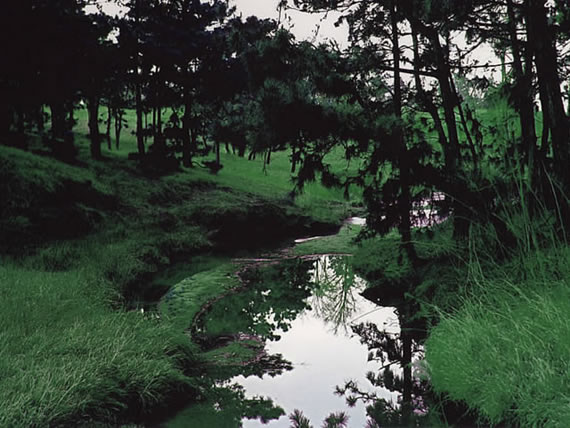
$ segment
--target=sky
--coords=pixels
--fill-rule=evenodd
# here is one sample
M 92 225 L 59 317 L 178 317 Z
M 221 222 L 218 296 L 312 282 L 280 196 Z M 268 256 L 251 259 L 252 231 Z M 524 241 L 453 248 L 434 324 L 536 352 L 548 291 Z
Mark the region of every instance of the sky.
M 338 19 L 340 13 L 318 14 L 310 14 L 292 10 L 289 10 L 285 12 L 290 19 L 284 22 L 284 26 L 293 25 L 290 29 L 298 40 L 307 40 L 319 42 L 329 40 L 333 40 L 337 42 L 341 48 L 348 47 L 348 27 L 345 23 L 336 28 L 334 24 Z M 255 15 L 259 17 L 266 17 L 278 20 L 279 14 L 277 7 L 279 0 L 231 0 L 231 2 L 236 8 L 238 13 L 242 13 L 244 18 L 251 15 Z M 478 60 L 481 65 L 488 62 L 495 63 L 500 62 L 494 54 L 490 46 L 482 45 L 472 54 L 471 58 Z M 498 81 L 500 77 L 500 69 L 497 68 L 493 70 L 484 72 L 481 68 L 476 70 L 470 75 L 481 74 L 485 73 L 486 76 Z M 315 39 L 315 32 L 318 28 L 318 33 Z M 461 40 L 458 44 L 462 45 Z
M 319 42 L 330 40 L 334 40 L 342 47 L 347 46 L 348 28 L 345 23 L 338 27 L 334 25 L 340 15 L 338 13 L 320 14 L 310 14 L 292 10 L 287 10 L 282 17 L 282 21 L 283 25 L 290 29 L 298 40 L 307 40 Z M 279 13 L 277 9 L 278 0 L 232 0 L 231 4 L 235 6 L 238 13 L 242 13 L 244 18 L 251 15 L 279 20 Z M 315 38 L 315 32 L 317 32 L 317 36 Z
M 287 11 L 282 14 L 281 21 L 286 28 L 290 29 L 298 40 L 307 40 L 321 42 L 328 40 L 334 40 L 338 42 L 341 47 L 347 46 L 348 28 L 345 24 L 338 27 L 333 24 L 338 20 L 339 13 L 321 14 L 310 14 L 297 11 Z M 230 0 L 230 4 L 236 7 L 236 13 L 242 14 L 243 18 L 253 15 L 263 18 L 268 18 L 279 19 L 279 13 L 277 9 L 278 0 Z M 120 13 L 120 8 L 114 4 L 101 2 L 106 13 L 113 15 Z M 97 10 L 93 7 L 93 11 Z

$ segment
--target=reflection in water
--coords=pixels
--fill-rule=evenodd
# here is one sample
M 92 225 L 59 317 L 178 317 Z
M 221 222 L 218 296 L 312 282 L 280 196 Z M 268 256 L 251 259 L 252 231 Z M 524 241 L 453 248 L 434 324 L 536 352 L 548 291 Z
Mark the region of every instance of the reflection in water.
M 256 413 L 251 410 L 256 397 L 268 397 L 285 412 L 283 416 L 265 425 L 260 419 L 242 419 L 243 427 L 289 427 L 291 423 L 287 416 L 299 408 L 314 426 L 318 426 L 333 412 L 346 412 L 349 427 L 363 427 L 381 421 L 384 414 L 404 415 L 397 401 L 403 395 L 408 398 L 410 388 L 403 385 L 411 382 L 411 377 L 396 366 L 408 359 L 406 331 L 401 334 L 399 320 L 404 320 L 401 307 L 398 315 L 395 308 L 378 306 L 360 295 L 367 284 L 353 272 L 349 257 L 321 257 L 312 260 L 293 259 L 249 268 L 240 275 L 248 285 L 245 289 L 216 301 L 203 316 L 198 331 L 204 343 L 215 347 L 217 343 L 244 333 L 258 337 L 265 341 L 265 352 L 270 355 L 283 355 L 290 363 L 291 370 L 252 370 L 244 367 L 241 375 L 225 381 L 221 378 L 217 378 L 218 385 L 234 388 L 233 402 L 242 403 L 239 407 L 217 406 L 216 417 L 228 411 L 233 421 L 238 416 L 254 418 L 263 412 Z M 200 426 L 192 422 L 197 417 L 181 415 L 166 426 Z M 274 411 L 265 414 L 277 418 L 281 413 Z M 261 401 L 261 407 L 268 408 L 267 401 Z
M 261 422 L 272 419 L 278 418 L 284 413 L 282 409 L 274 406 L 273 401 L 266 399 L 247 399 L 242 386 L 233 384 L 223 387 L 207 388 L 208 396 L 201 401 L 183 410 L 172 419 L 163 425 L 167 428 L 212 428 L 239 427 L 244 417 L 259 418 Z
M 294 259 L 271 264 L 262 268 L 252 268 L 245 271 L 241 276 L 248 285 L 246 289 L 229 295 L 212 305 L 203 320 L 205 335 L 214 338 L 241 333 L 247 333 L 255 335 L 264 339 L 273 340 L 279 339 L 277 331 L 287 331 L 292 321 L 301 313 L 308 308 L 307 299 L 311 294 L 313 286 L 309 272 L 313 262 L 299 259 Z
M 367 411 L 373 422 L 380 425 L 407 426 L 411 425 L 418 426 L 426 422 L 427 407 L 423 399 L 427 394 L 427 376 L 422 366 L 423 356 L 423 348 L 421 344 L 425 339 L 427 328 L 423 319 L 415 315 L 418 311 L 418 305 L 409 294 L 402 291 L 399 296 L 392 292 L 386 292 L 386 286 L 368 287 L 363 295 L 380 306 L 385 299 L 395 306 L 401 330 L 397 334 L 383 330 L 373 323 L 364 322 L 351 328 L 361 338 L 361 342 L 369 348 L 369 358 L 380 362 L 382 366 L 376 373 L 368 373 L 367 378 L 372 385 L 387 389 L 399 395 L 398 406 L 374 396 L 370 397 L 349 382 L 339 390 L 347 399 L 348 404 L 359 400 L 369 404 Z
M 316 316 L 331 324 L 335 333 L 341 328 L 346 330 L 350 321 L 355 315 L 358 310 L 358 300 L 359 294 L 365 287 L 365 282 L 355 275 L 354 271 L 347 257 L 337 257 L 321 256 L 314 263 L 314 267 L 312 271 L 312 280 L 315 286 L 313 293 L 309 300 L 309 304 L 315 312 Z
M 276 377 L 249 377 L 239 376 L 233 380 L 244 387 L 248 397 L 260 396 L 270 397 L 290 415 L 296 409 L 301 409 L 306 417 L 312 421 L 314 426 L 318 426 L 333 412 L 345 411 L 349 418 L 349 426 L 362 427 L 367 424 L 366 403 L 358 401 L 353 408 L 347 408 L 345 398 L 335 393 L 336 387 L 351 379 L 371 395 L 376 391 L 377 395 L 389 403 L 396 402 L 397 394 L 386 389 L 373 387 L 365 377 L 366 372 L 379 370 L 382 363 L 368 359 L 368 349 L 350 329 L 351 322 L 355 320 L 376 323 L 394 334 L 399 332 L 398 320 L 393 308 L 381 308 L 361 297 L 360 293 L 366 286 L 365 282 L 354 274 L 349 257 L 327 257 L 323 256 L 313 260 L 309 273 L 312 294 L 306 299 L 308 307 L 293 320 L 286 331 L 275 332 L 281 339 L 265 343 L 268 352 L 282 354 L 292 362 L 294 369 Z M 269 423 L 268 427 L 290 427 L 289 417 L 284 416 Z M 243 424 L 246 428 L 264 426 L 257 420 L 244 420 Z
M 402 326 L 401 332 L 395 334 L 380 330 L 374 323 L 362 323 L 351 328 L 361 338 L 361 342 L 369 348 L 369 359 L 381 362 L 381 368 L 375 372 L 367 372 L 367 378 L 371 385 L 397 393 L 399 398 L 397 405 L 382 398 L 377 395 L 361 391 L 355 383 L 350 381 L 338 389 L 339 394 L 345 396 L 349 405 L 358 401 L 368 404 L 367 411 L 373 426 L 421 426 L 428 409 L 423 399 L 426 393 L 427 386 L 425 380 L 425 374 L 422 366 L 423 354 L 423 349 L 406 325 L 406 320 L 399 314 L 400 321 Z

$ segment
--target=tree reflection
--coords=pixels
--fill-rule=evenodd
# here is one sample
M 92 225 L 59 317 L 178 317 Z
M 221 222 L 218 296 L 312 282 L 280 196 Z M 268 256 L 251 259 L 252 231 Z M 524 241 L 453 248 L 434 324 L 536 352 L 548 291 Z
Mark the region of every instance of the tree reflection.
M 359 306 L 359 296 L 366 288 L 367 283 L 356 275 L 352 266 L 350 257 L 336 257 L 322 256 L 315 260 L 312 275 L 315 286 L 310 303 L 315 312 L 319 317 L 333 326 L 335 333 L 342 329 L 349 330 L 360 338 L 361 343 L 365 344 L 369 351 L 368 360 L 379 362 L 381 366 L 377 371 L 367 373 L 367 379 L 373 387 L 398 393 L 399 397 L 398 403 L 391 402 L 368 389 L 361 389 L 356 382 L 350 381 L 336 388 L 336 395 L 344 396 L 349 406 L 355 406 L 359 400 L 367 404 L 368 426 L 373 427 L 390 425 L 397 426 L 420 425 L 427 411 L 423 398 L 426 394 L 427 384 L 418 374 L 421 366 L 416 365 L 416 374 L 413 373 L 413 364 L 423 357 L 421 343 L 425 334 L 425 326 L 413 316 L 414 310 L 413 304 L 401 296 L 395 299 L 391 296 L 390 304 L 396 305 L 400 327 L 399 332 L 387 331 L 370 322 L 351 325 L 351 321 L 362 310 Z M 373 290 L 374 299 L 369 299 L 378 306 L 383 296 L 378 296 L 378 290 Z M 371 294 L 369 289 L 364 295 L 367 299 Z
M 310 261 L 295 259 L 264 266 L 256 266 L 245 271 L 242 275 L 246 288 L 223 298 L 213 304 L 202 320 L 206 335 L 212 338 L 234 335 L 240 333 L 249 333 L 265 339 L 274 340 L 280 338 L 275 332 L 279 330 L 287 331 L 292 321 L 303 311 L 308 308 L 307 299 L 311 293 L 312 287 L 309 271 L 312 266 Z
M 350 381 L 341 387 L 337 387 L 336 394 L 345 397 L 348 405 L 353 407 L 359 401 L 366 403 L 370 427 L 390 425 L 397 426 L 421 425 L 427 412 L 427 408 L 424 399 L 428 385 L 422 374 L 420 361 L 423 357 L 423 349 L 420 344 L 421 339 L 414 327 L 415 323 L 411 321 L 409 302 L 402 302 L 398 309 L 401 329 L 400 333 L 393 333 L 380 330 L 375 323 L 363 323 L 352 326 L 352 330 L 369 349 L 368 361 L 377 361 L 381 363 L 381 367 L 375 372 L 369 372 L 366 377 L 372 386 L 399 393 L 399 403 L 394 403 L 360 388 L 356 382 Z
M 350 381 L 336 389 L 336 394 L 344 396 L 349 406 L 354 406 L 359 400 L 366 404 L 370 427 L 378 426 L 419 424 L 426 410 L 423 400 L 427 384 L 412 373 L 412 362 L 422 356 L 421 339 L 423 326 L 413 319 L 413 305 L 403 297 L 390 303 L 396 304 L 400 328 L 398 333 L 384 331 L 373 323 L 350 324 L 362 309 L 362 294 L 375 304 L 382 300 L 381 291 L 367 289 L 365 282 L 354 273 L 350 257 L 321 256 L 315 259 L 292 259 L 249 268 L 241 274 L 246 287 L 215 302 L 203 316 L 203 331 L 207 337 L 216 340 L 232 339 L 241 333 L 250 334 L 264 340 L 278 340 L 280 331 L 288 331 L 293 320 L 306 310 L 312 309 L 314 314 L 332 326 L 335 333 L 342 329 L 357 335 L 369 351 L 368 360 L 380 362 L 381 368 L 367 374 L 367 380 L 374 387 L 398 393 L 400 399 L 398 403 L 391 402 L 366 388 L 362 389 L 355 382 Z M 251 374 L 267 373 L 271 365 L 260 364 Z M 275 364 L 275 375 L 291 367 L 285 365 Z
M 349 257 L 335 257 L 323 256 L 313 260 L 299 259 L 285 260 L 278 263 L 247 269 L 242 276 L 247 286 L 244 290 L 228 295 L 212 305 L 203 318 L 202 322 L 207 336 L 213 337 L 228 336 L 238 333 L 250 333 L 266 339 L 274 340 L 279 338 L 277 331 L 287 331 L 292 321 L 305 310 L 312 309 L 319 318 L 332 325 L 335 332 L 342 328 L 348 329 L 349 322 L 357 312 L 357 295 L 364 287 L 364 281 L 355 275 Z
M 247 398 L 243 387 L 234 384 L 229 386 L 221 387 L 211 387 L 203 388 L 205 395 L 201 401 L 183 410 L 165 424 L 166 428 L 185 428 L 190 426 L 201 427 L 241 427 L 243 418 L 252 419 L 258 419 L 264 424 L 285 414 L 284 410 L 280 407 L 275 405 L 270 399 L 258 397 L 251 399 Z
M 321 256 L 315 262 L 313 270 L 313 280 L 315 284 L 315 289 L 310 301 L 311 306 L 319 318 L 332 325 L 335 333 L 341 328 L 347 330 L 351 319 L 354 317 L 358 310 L 357 299 L 357 293 L 364 288 L 364 281 L 356 275 L 353 268 L 349 257 L 339 257 Z

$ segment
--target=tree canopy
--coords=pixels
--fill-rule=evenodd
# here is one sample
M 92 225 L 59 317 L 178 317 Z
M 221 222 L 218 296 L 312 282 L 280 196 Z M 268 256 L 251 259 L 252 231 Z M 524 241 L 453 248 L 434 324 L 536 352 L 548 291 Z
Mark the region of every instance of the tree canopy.
M 340 20 L 348 24 L 350 46 L 342 51 L 338 46 L 298 41 L 283 25 L 268 19 L 237 17 L 226 1 L 175 0 L 127 1 L 125 15 L 116 19 L 100 13 L 87 13 L 83 0 L 29 0 L 8 5 L 2 17 L 2 32 L 15 41 L 6 48 L 1 76 L 0 137 L 22 139 L 26 132 L 38 131 L 57 155 L 72 159 L 74 111 L 79 102 L 87 103 L 92 156 L 98 159 L 105 136 L 110 144 L 112 118 L 118 146 L 126 108 L 136 110 L 137 159 L 158 169 L 194 165 L 196 155 L 212 150 L 217 154 L 212 170 L 220 170 L 220 144 L 242 156 L 263 156 L 268 164 L 274 151 L 291 150 L 291 170 L 299 192 L 307 181 L 319 179 L 327 186 L 363 186 L 371 230 L 384 233 L 396 226 L 402 235 L 402 247 L 412 259 L 416 258 L 410 236 L 414 206 L 431 194 L 445 193 L 440 209 L 453 215 L 456 237 L 466 236 L 471 221 L 496 221 L 494 200 L 487 192 L 491 187 L 516 194 L 515 172 L 551 206 L 567 212 L 567 203 L 559 204 L 570 187 L 568 123 L 563 82 L 567 79 L 565 50 L 570 12 L 564 1 L 550 5 L 544 0 L 526 0 L 449 2 L 377 0 L 283 0 L 279 5 L 309 12 L 340 10 Z M 491 125 L 489 106 L 504 99 L 519 122 L 508 127 Z M 359 170 L 340 174 L 331 170 L 325 155 L 341 147 L 347 160 L 360 160 Z M 490 65 L 475 61 L 472 53 L 483 44 L 497 53 L 498 63 Z M 107 131 L 101 133 L 99 106 L 108 106 Z M 502 80 L 494 84 L 487 74 L 492 67 L 501 68 Z M 33 26 L 39 38 L 27 30 Z

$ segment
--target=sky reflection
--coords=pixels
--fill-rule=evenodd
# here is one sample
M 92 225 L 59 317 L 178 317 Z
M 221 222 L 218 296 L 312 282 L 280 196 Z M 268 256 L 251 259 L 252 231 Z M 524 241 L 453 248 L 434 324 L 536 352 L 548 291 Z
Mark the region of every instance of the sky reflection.
M 385 326 L 389 332 L 399 333 L 399 323 L 394 308 L 384 308 L 376 306 L 359 295 L 359 291 L 365 286 L 365 282 L 350 272 L 346 263 L 320 257 L 312 276 L 313 280 L 318 279 L 319 286 L 316 292 L 308 301 L 314 309 L 304 311 L 294 320 L 287 332 L 277 331 L 276 334 L 281 336 L 280 340 L 266 342 L 269 354 L 280 353 L 293 364 L 294 369 L 274 378 L 264 375 L 262 379 L 252 376 L 245 378 L 241 376 L 232 379 L 245 387 L 247 397 L 261 396 L 271 397 L 277 405 L 283 407 L 287 415 L 297 409 L 301 409 L 316 427 L 332 412 L 345 411 L 350 415 L 349 427 L 362 427 L 366 424 L 365 405 L 359 404 L 351 410 L 346 406 L 345 399 L 334 395 L 335 387 L 351 379 L 357 381 L 361 387 L 377 393 L 380 397 L 396 401 L 397 394 L 371 387 L 364 375 L 369 371 L 376 371 L 381 365 L 377 362 L 368 362 L 368 350 L 350 330 L 338 326 L 348 326 L 351 320 L 376 323 L 379 327 Z M 289 417 L 285 416 L 266 425 L 257 420 L 244 420 L 244 427 L 289 427 Z M 334 314 L 335 309 L 346 312 Z

